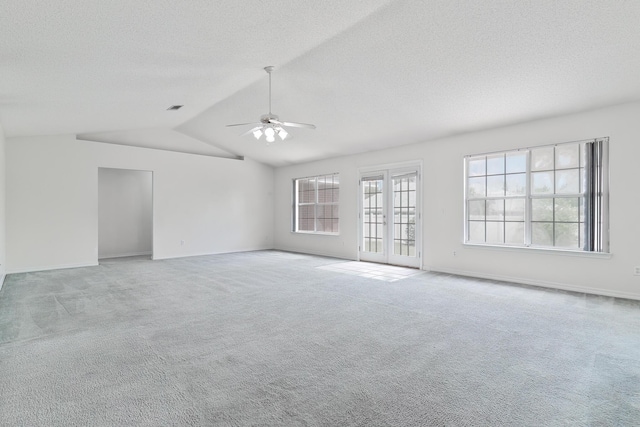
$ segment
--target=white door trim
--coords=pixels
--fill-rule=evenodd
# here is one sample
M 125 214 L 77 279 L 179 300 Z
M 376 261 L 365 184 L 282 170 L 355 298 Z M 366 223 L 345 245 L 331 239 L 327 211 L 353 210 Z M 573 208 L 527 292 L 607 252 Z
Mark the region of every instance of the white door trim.
M 358 168 L 358 215 L 357 219 L 358 229 L 358 260 L 383 263 L 389 263 L 422 268 L 422 161 L 396 163 Z M 417 172 L 416 189 L 415 241 L 416 257 L 406 257 L 392 254 L 393 228 L 394 221 L 393 212 L 393 193 L 391 189 L 393 177 L 413 172 Z M 383 193 L 384 206 L 386 218 L 386 224 L 383 232 L 385 244 L 383 254 L 363 253 L 364 238 L 363 227 L 363 188 L 362 183 L 363 179 L 382 175 L 384 180 Z

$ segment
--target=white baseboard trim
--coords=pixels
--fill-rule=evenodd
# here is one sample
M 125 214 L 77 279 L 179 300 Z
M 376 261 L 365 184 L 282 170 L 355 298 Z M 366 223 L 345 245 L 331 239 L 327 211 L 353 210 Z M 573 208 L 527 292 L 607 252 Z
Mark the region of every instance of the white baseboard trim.
M 121 254 L 106 255 L 100 256 L 99 255 L 99 259 L 104 259 L 119 258 L 137 256 L 147 256 L 147 255 L 151 256 L 153 252 L 149 251 L 144 251 L 142 252 L 133 252 Z
M 318 251 L 313 251 L 305 250 L 303 251 L 299 249 L 293 249 L 282 247 L 277 247 L 273 249 L 275 250 L 292 253 L 313 255 L 325 257 L 340 259 L 344 260 L 357 261 L 357 259 L 346 256 L 337 255 L 333 253 L 330 253 Z
M 209 252 L 202 253 L 182 254 L 169 255 L 155 256 L 151 259 L 156 260 L 164 260 L 184 258 L 212 255 L 229 254 L 233 253 L 250 252 L 259 251 L 272 250 L 275 248 L 269 247 L 265 247 L 263 248 L 259 248 L 241 249 L 229 251 Z
M 2 274 L 1 276 L 0 274 L 0 290 L 1 292 L 6 276 L 6 274 Z
M 13 269 L 7 272 L 7 274 L 14 274 L 35 272 L 52 270 L 67 269 L 73 268 L 92 267 L 100 265 L 96 261 L 96 263 L 69 264 L 49 266 L 41 266 Z
M 427 266 L 423 266 L 422 270 L 438 273 L 443 273 L 478 278 L 501 281 L 541 287 L 598 295 L 627 299 L 640 300 L 640 294 L 582 286 L 578 286 L 557 282 L 538 280 L 525 279 L 517 277 L 495 274 L 490 274 L 454 269 L 443 269 L 431 268 Z

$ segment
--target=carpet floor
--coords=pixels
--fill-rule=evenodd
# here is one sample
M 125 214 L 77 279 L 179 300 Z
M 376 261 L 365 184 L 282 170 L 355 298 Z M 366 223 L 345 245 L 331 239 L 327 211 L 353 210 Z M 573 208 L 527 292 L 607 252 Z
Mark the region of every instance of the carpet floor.
M 9 275 L 0 293 L 0 426 L 218 425 L 223 426 L 619 426 L 640 424 L 640 302 L 423 272 L 391 282 L 339 272 L 342 260 L 274 251 L 262 251 L 157 261 L 136 258 L 105 262 L 93 267 Z

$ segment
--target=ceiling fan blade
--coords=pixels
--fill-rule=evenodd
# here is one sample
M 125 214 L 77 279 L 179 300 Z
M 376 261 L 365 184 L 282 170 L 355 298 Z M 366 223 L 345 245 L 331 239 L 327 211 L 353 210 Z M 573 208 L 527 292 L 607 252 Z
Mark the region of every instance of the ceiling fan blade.
M 273 135 L 276 134 L 283 140 L 292 136 L 283 128 L 290 127 L 316 129 L 316 126 L 312 124 L 293 122 L 288 122 L 280 121 L 278 116 L 272 113 L 271 108 L 271 74 L 274 68 L 273 66 L 268 66 L 263 69 L 268 73 L 269 79 L 269 112 L 260 117 L 260 122 L 232 124 L 226 125 L 227 127 L 242 126 L 249 126 L 247 125 L 257 126 L 241 135 L 246 135 L 255 132 L 255 136 L 259 138 L 264 133 L 268 133 L 267 140 L 269 142 L 273 142 Z
M 240 135 L 241 136 L 245 136 L 253 133 L 254 131 L 262 129 L 262 126 L 257 126 Z
M 280 122 L 279 124 L 284 125 L 282 126 L 292 127 L 305 128 L 312 129 L 316 129 L 316 126 L 312 124 L 299 123 L 293 122 Z
M 251 123 L 247 123 L 231 124 L 225 126 L 227 127 L 241 126 L 250 125 L 261 125 L 261 123 L 255 122 L 249 122 Z

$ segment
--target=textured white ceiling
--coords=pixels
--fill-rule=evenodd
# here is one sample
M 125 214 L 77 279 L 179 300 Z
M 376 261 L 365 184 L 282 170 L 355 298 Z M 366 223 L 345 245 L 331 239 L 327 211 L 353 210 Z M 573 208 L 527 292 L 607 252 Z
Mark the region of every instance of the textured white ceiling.
M 640 99 L 640 1 L 541 0 L 531 1 L 458 1 L 410 0 L 344 1 L 333 0 L 139 1 L 3 0 L 0 5 L 0 120 L 7 136 L 72 133 L 86 139 L 178 150 L 199 143 L 210 155 L 245 156 L 276 166 L 406 144 L 448 135 Z M 255 121 L 268 110 L 266 65 L 277 65 L 273 77 L 273 111 L 285 120 L 315 123 L 317 130 L 292 129 L 293 140 L 267 147 L 250 138 L 237 136 L 245 129 L 226 128 L 224 124 Z M 180 111 L 165 111 L 172 104 L 185 104 Z

